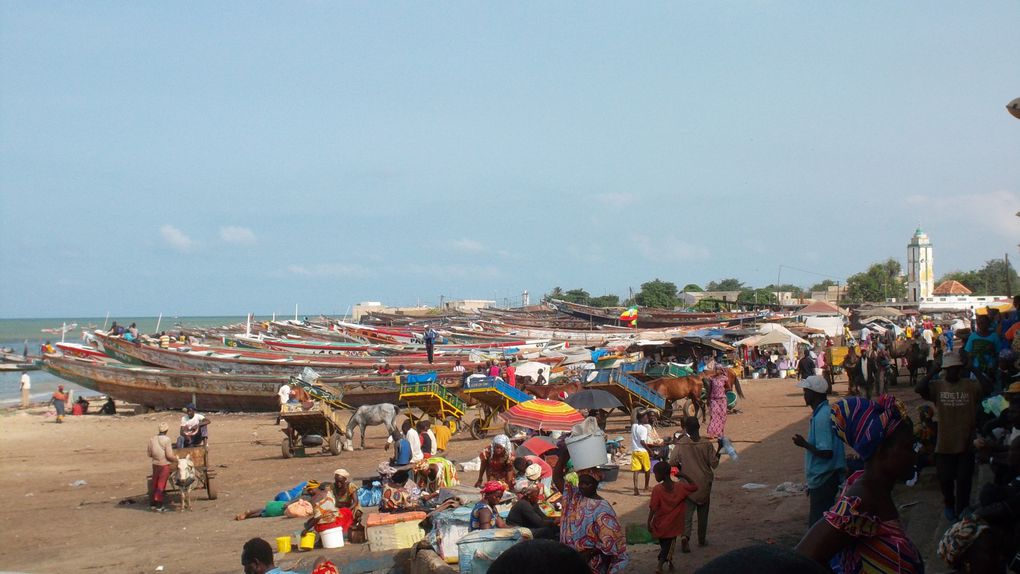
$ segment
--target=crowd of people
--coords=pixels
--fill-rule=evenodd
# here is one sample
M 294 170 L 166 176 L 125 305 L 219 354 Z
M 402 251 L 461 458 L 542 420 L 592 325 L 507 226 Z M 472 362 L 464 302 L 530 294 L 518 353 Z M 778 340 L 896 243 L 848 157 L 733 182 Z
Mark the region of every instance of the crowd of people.
M 918 407 L 916 424 L 901 401 L 889 394 L 880 377 L 868 378 L 865 363 L 878 360 L 896 341 L 861 332 L 859 354 L 853 346 L 844 364 L 850 384 L 848 396 L 829 404 L 830 383 L 818 375 L 802 376 L 798 386 L 803 389 L 805 403 L 812 409 L 807 438 L 795 434 L 792 442 L 805 450 L 805 475 L 809 496 L 809 529 L 795 550 L 837 572 L 924 572 L 925 566 L 919 549 L 907 534 L 892 496 L 896 484 L 916 485 L 920 472 L 933 461 L 942 499 L 942 513 L 948 524 L 938 546 L 938 555 L 956 572 L 1006 572 L 1017 565 L 1020 513 L 1020 340 L 1015 336 L 1020 324 L 1020 295 L 1007 313 L 990 312 L 973 317 L 972 329 L 940 325 L 925 319 L 905 324 L 904 339 L 923 360 L 924 377 L 918 377 L 912 390 L 926 402 Z M 853 458 L 845 456 L 844 446 L 852 448 Z M 975 498 L 974 483 L 981 484 Z

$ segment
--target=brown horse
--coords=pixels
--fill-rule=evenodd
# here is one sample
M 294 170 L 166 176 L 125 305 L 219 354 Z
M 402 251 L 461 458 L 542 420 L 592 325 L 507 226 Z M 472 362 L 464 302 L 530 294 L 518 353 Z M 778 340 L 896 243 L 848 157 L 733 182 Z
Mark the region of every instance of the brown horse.
M 525 384 L 523 390 L 527 393 L 537 398 L 556 400 L 561 400 L 561 394 L 571 395 L 583 389 L 581 382 L 574 382 L 558 385 L 539 385 Z
M 664 377 L 651 380 L 645 383 L 647 387 L 665 398 L 667 405 L 676 400 L 687 399 L 695 406 L 695 417 L 700 410 L 702 421 L 706 415 L 702 401 L 704 386 L 701 375 L 692 375 L 684 377 Z

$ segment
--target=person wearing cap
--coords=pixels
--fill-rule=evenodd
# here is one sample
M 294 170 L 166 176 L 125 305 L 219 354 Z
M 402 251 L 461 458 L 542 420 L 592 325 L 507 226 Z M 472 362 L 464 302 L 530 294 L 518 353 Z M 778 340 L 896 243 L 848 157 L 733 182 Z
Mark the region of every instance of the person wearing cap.
M 469 531 L 484 530 L 495 528 L 507 528 L 506 524 L 499 514 L 495 507 L 500 502 L 506 489 L 505 485 L 501 482 L 495 481 L 488 481 L 480 490 L 482 498 L 473 508 L 470 515 Z
M 194 404 L 188 404 L 185 408 L 185 415 L 181 416 L 180 434 L 177 440 L 176 448 L 181 448 L 199 446 L 206 444 L 208 437 L 208 427 L 210 420 L 204 415 L 197 413 Z
M 429 363 L 432 364 L 434 360 L 434 347 L 438 334 L 430 325 L 426 324 L 423 333 L 423 337 L 426 349 L 427 357 Z
M 357 495 L 358 488 L 350 481 L 350 473 L 345 469 L 337 469 L 334 473 L 334 477 L 333 484 L 331 485 L 335 503 L 338 508 L 347 508 L 351 511 L 355 524 L 360 522 L 363 513 Z
M 974 441 L 978 415 L 983 394 L 979 381 L 962 378 L 964 363 L 959 353 L 943 353 L 941 368 L 930 373 L 914 388 L 921 397 L 934 403 L 939 423 L 935 452 L 935 465 L 944 500 L 944 516 L 952 522 L 969 505 L 975 464 Z M 934 377 L 941 371 L 945 371 L 945 376 L 933 381 Z
M 541 497 L 540 492 L 540 486 L 526 480 L 518 483 L 514 488 L 519 499 L 512 507 L 507 516 L 506 523 L 510 526 L 522 527 L 530 529 L 534 538 L 555 540 L 559 540 L 559 527 L 555 520 L 544 515 L 539 508 L 538 504 Z
M 165 511 L 164 502 L 166 485 L 171 472 L 170 463 L 176 463 L 178 459 L 173 451 L 173 442 L 167 435 L 170 426 L 165 422 L 160 422 L 158 426 L 158 434 L 150 438 L 147 451 L 152 463 L 152 471 L 150 491 L 150 509 L 159 512 Z
M 792 440 L 795 445 L 805 450 L 805 473 L 809 499 L 809 509 L 808 526 L 812 526 L 832 506 L 845 472 L 845 457 L 843 444 L 837 436 L 831 420 L 831 408 L 827 398 L 828 385 L 823 377 L 812 375 L 797 383 L 797 387 L 802 388 L 805 404 L 812 409 L 807 438 L 795 433 Z

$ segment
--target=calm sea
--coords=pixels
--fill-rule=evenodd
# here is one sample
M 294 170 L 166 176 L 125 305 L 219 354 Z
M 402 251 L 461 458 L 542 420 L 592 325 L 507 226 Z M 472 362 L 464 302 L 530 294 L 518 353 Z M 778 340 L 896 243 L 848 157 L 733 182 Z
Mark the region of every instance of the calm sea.
M 64 335 L 64 340 L 70 342 L 81 342 L 83 329 L 101 329 L 115 321 L 126 327 L 134 322 L 142 333 L 157 333 L 157 321 L 161 330 L 172 330 L 177 326 L 194 327 L 215 327 L 243 323 L 245 316 L 197 317 L 165 317 L 154 317 L 76 317 L 53 319 L 0 319 L 0 346 L 12 348 L 16 353 L 21 353 L 27 345 L 30 354 L 39 354 L 40 347 L 47 341 L 55 342 L 61 340 L 60 334 L 45 333 L 43 329 L 59 329 L 64 325 L 78 324 Z M 28 372 L 32 383 L 32 401 L 44 401 L 54 392 L 60 383 L 77 394 L 91 395 L 96 394 L 42 370 Z M 0 406 L 16 403 L 20 398 L 20 372 L 1 372 L 0 377 Z

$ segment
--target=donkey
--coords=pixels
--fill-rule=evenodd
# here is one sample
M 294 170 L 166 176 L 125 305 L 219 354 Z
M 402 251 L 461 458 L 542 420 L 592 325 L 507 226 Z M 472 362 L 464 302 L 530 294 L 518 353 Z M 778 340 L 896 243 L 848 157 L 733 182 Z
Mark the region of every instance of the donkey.
M 359 451 L 365 449 L 365 426 L 385 425 L 387 430 L 387 436 L 392 436 L 393 433 L 399 431 L 395 421 L 400 411 L 397 405 L 386 403 L 371 405 L 364 405 L 358 408 L 348 422 L 346 433 L 347 443 L 346 449 L 353 452 L 353 433 L 355 426 L 360 427 L 361 435 L 361 444 Z
M 178 458 L 177 465 L 171 474 L 170 479 L 171 484 L 175 485 L 180 493 L 180 511 L 182 512 L 186 509 L 191 510 L 191 493 L 195 486 L 196 478 L 195 466 L 190 454 L 182 458 Z

